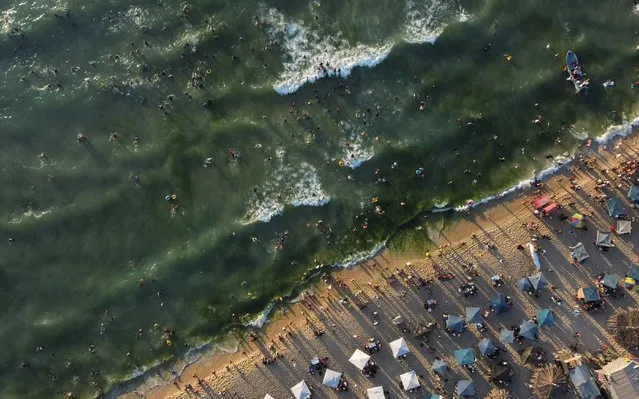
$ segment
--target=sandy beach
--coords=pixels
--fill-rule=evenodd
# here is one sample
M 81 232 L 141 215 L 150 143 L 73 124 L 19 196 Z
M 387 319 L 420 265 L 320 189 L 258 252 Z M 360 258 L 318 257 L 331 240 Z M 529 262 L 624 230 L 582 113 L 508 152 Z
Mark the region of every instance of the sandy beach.
M 604 194 L 621 199 L 631 221 L 635 221 L 637 211 L 626 198 L 631 181 L 618 168 L 624 162 L 638 159 L 639 139 L 636 135 L 622 140 L 615 139 L 603 146 L 582 146 L 572 162 L 538 188 L 533 187 L 473 209 L 451 225 L 438 231 L 423 229 L 425 239 L 436 243 L 430 253 L 395 253 L 388 250 L 356 267 L 340 270 L 309 288 L 297 303 L 278 309 L 264 328 L 257 331 L 240 344 L 236 354 L 208 357 L 191 365 L 178 377 L 165 376 L 166 385 L 152 388 L 144 385 L 120 398 L 228 398 L 262 399 L 267 393 L 276 399 L 293 397 L 289 389 L 303 379 L 317 398 L 365 398 L 367 388 L 382 386 L 390 398 L 423 397 L 438 390 L 446 397 L 453 397 L 457 380 L 468 379 L 474 381 L 479 399 L 495 387 L 489 378 L 489 363 L 477 350 L 478 339 L 489 337 L 501 350 L 501 357 L 513 367 L 514 374 L 508 389 L 514 398 L 535 398 L 528 384 L 535 365 L 522 364 L 517 351 L 532 343 L 499 344 L 499 331 L 533 317 L 540 308 L 551 308 L 556 325 L 540 328 L 536 345 L 545 350 L 544 363 L 552 362 L 553 352 L 576 344 L 580 353 L 591 353 L 605 346 L 621 355 L 626 353 L 607 329 L 607 319 L 617 309 L 637 306 L 638 296 L 623 289 L 619 298 L 604 298 L 604 308 L 589 313 L 578 307 L 575 296 L 579 288 L 592 286 L 600 273 L 613 272 L 623 277 L 631 263 L 637 262 L 637 232 L 627 235 L 613 234 L 614 247 L 604 252 L 594 245 L 597 231 L 607 232 L 617 222 L 609 216 L 600 196 Z M 488 300 L 498 293 L 510 296 L 514 301 L 512 308 L 503 314 L 488 314 L 483 320 L 486 330 L 481 332 L 472 324 L 456 338 L 445 332 L 444 314 L 465 316 L 465 306 L 487 308 Z M 533 212 L 532 202 L 537 195 L 536 190 L 550 194 L 566 217 L 578 212 L 587 216 L 587 230 L 576 229 L 566 220 L 560 220 L 557 216 L 541 217 Z M 536 297 L 518 290 L 516 281 L 537 271 L 526 246 L 529 242 L 538 245 L 542 272 L 550 285 Z M 381 350 L 371 355 L 379 370 L 373 378 L 367 378 L 348 360 L 355 349 L 362 349 L 370 337 L 381 343 Z M 328 368 L 342 373 L 350 388 L 346 393 L 323 386 L 321 373 L 309 374 L 308 368 L 313 357 L 327 358 Z M 452 351 L 471 347 L 476 357 L 476 373 L 457 365 Z M 415 393 L 404 392 L 398 375 L 414 369 L 422 387 Z M 387 344 L 403 336 L 410 351 L 405 359 L 395 359 Z M 590 256 L 581 266 L 572 262 L 569 247 L 582 242 Z M 431 366 L 436 357 L 446 360 L 450 367 L 444 379 L 437 381 Z M 431 321 L 438 325 L 428 338 L 414 338 L 415 325 Z M 478 289 L 477 295 L 463 297 L 457 289 L 471 278 Z M 404 332 L 391 321 L 397 316 L 404 318 L 409 331 Z M 491 275 L 503 275 L 504 284 L 497 288 L 491 284 Z M 424 286 L 412 285 L 408 275 L 430 282 Z M 429 313 L 423 305 L 433 298 L 438 303 Z M 437 272 L 454 275 L 450 280 L 437 279 Z M 551 299 L 551 295 L 564 301 L 560 307 Z M 574 392 L 561 394 L 573 398 Z M 265 365 L 264 359 L 276 359 Z

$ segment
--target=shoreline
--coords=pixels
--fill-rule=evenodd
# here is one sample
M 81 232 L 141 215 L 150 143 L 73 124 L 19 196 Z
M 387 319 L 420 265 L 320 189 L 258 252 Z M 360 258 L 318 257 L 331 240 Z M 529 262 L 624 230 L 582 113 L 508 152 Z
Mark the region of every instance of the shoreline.
M 210 342 L 189 351 L 181 358 L 173 362 L 164 362 L 145 370 L 139 375 L 121 384 L 119 388 L 136 387 L 125 394 L 116 393 L 121 389 L 116 389 L 108 396 L 125 399 L 142 397 L 147 398 L 174 398 L 181 393 L 171 383 L 170 365 L 179 364 L 193 352 L 202 352 L 201 356 L 191 362 L 182 363 L 179 371 L 180 379 L 194 381 L 191 372 L 196 368 L 198 377 L 202 374 L 201 370 L 212 370 L 213 374 L 227 365 L 243 360 L 242 356 L 247 357 L 240 349 L 248 344 L 248 330 L 253 330 L 260 335 L 269 336 L 269 332 L 281 325 L 283 313 L 288 309 L 300 305 L 299 300 L 301 296 L 321 283 L 317 276 L 327 269 L 333 279 L 343 275 L 358 274 L 358 270 L 370 261 L 378 264 L 380 258 L 390 263 L 402 264 L 395 261 L 416 254 L 404 253 L 391 253 L 385 242 L 378 245 L 367 254 L 355 254 L 344 261 L 323 268 L 312 274 L 302 283 L 294 288 L 284 302 L 272 302 L 249 322 L 243 325 L 247 330 L 242 332 L 242 337 L 232 337 L 237 340 L 235 351 L 225 351 L 219 348 L 220 343 L 228 340 L 233 332 L 226 333 L 226 338 L 216 342 Z M 453 206 L 442 209 L 438 208 L 423 211 L 420 215 L 431 213 L 456 212 L 451 226 L 446 228 L 448 238 L 444 240 L 429 238 L 442 249 L 464 238 L 460 237 L 468 233 L 468 225 L 473 214 L 486 215 L 507 203 L 513 203 L 528 195 L 527 191 L 531 188 L 535 178 L 522 180 L 500 193 L 483 198 L 474 203 L 469 212 L 469 206 Z M 616 139 L 630 139 L 638 141 L 639 116 L 624 124 L 609 127 L 605 133 L 591 140 L 597 147 L 591 151 L 606 150 L 607 144 Z M 581 144 L 566 161 L 551 166 L 535 174 L 538 180 L 550 183 L 560 175 L 568 170 L 582 146 Z M 149 373 L 160 374 L 163 370 L 166 374 L 161 383 L 141 389 L 146 385 L 145 379 Z M 512 216 L 499 214 L 493 223 Z

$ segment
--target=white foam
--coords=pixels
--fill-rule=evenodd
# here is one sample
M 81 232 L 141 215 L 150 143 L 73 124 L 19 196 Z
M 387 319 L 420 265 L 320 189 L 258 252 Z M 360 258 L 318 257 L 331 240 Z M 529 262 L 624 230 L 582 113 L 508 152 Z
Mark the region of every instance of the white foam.
M 348 257 L 342 261 L 335 264 L 334 267 L 349 268 L 357 265 L 365 261 L 373 258 L 386 248 L 386 241 L 381 243 L 377 244 L 374 248 L 369 251 L 362 251 L 354 254 Z
M 625 137 L 631 134 L 634 130 L 639 129 L 639 116 L 630 122 L 627 122 L 621 125 L 615 125 L 611 126 L 600 136 L 595 139 L 598 144 L 604 144 L 617 137 Z
M 7 34 L 12 29 L 14 22 L 15 18 L 16 10 L 12 8 L 10 8 L 1 12 L 0 13 L 0 34 Z
M 342 121 L 338 124 L 346 139 L 343 143 L 343 145 L 341 160 L 344 162 L 344 166 L 353 169 L 357 168 L 367 161 L 373 158 L 375 156 L 373 145 L 366 142 L 367 135 L 359 134 L 351 124 Z
M 443 17 L 439 14 L 445 9 L 440 2 L 434 0 L 420 1 L 408 0 L 406 4 L 406 21 L 404 27 L 404 40 L 409 43 L 434 43 L 436 39 L 441 33 L 446 25 L 442 23 Z
M 274 308 L 276 304 L 272 303 L 271 303 L 261 312 L 252 320 L 245 325 L 257 328 L 261 328 L 267 323 L 270 318 L 270 314 Z

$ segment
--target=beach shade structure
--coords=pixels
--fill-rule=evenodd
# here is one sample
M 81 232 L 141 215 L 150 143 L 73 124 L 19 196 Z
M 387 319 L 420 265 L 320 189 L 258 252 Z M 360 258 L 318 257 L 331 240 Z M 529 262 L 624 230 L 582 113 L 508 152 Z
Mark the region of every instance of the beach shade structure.
M 359 370 L 363 370 L 366 366 L 370 360 L 370 356 L 367 354 L 358 349 L 355 350 L 355 351 L 349 359 L 349 362 L 356 366 Z
M 376 386 L 378 387 L 374 387 L 367 389 L 367 393 L 368 399 L 386 399 L 386 397 L 384 393 L 384 390 L 382 386 Z
M 520 330 L 519 334 L 520 336 L 533 341 L 537 339 L 537 324 L 534 323 L 528 320 L 523 320 L 520 326 Z
M 585 216 L 579 213 L 576 213 L 572 215 L 570 219 L 570 223 L 573 227 L 581 229 L 585 228 L 585 224 L 586 220 Z
M 591 399 L 602 398 L 601 393 L 590 372 L 587 366 L 582 364 L 569 371 L 569 378 L 571 382 L 578 394 L 583 399 Z
M 290 389 L 296 399 L 307 399 L 311 397 L 311 392 L 304 380 L 302 380 L 297 384 Z
M 471 348 L 465 348 L 463 349 L 455 350 L 454 353 L 455 358 L 458 364 L 463 366 L 467 365 L 474 364 L 476 360 L 473 352 Z
M 465 329 L 465 320 L 460 317 L 453 315 L 449 315 L 446 320 L 446 329 L 450 331 L 451 332 L 460 333 L 464 331 Z
M 572 251 L 571 252 L 571 257 L 577 261 L 581 263 L 582 262 L 589 258 L 589 255 L 584 246 L 583 243 L 580 242 L 574 246 L 569 247 Z
M 410 351 L 407 346 L 406 342 L 403 337 L 391 342 L 389 345 L 390 348 L 394 357 L 397 358 L 401 356 L 403 356 L 409 353 Z
M 493 311 L 496 314 L 500 314 L 505 312 L 509 310 L 510 309 L 510 305 L 504 295 L 500 293 L 501 294 L 498 294 L 494 297 L 489 300 L 489 306 Z
M 444 360 L 438 359 L 436 359 L 433 363 L 432 368 L 435 373 L 443 377 L 446 372 L 448 368 L 448 364 Z
M 497 352 L 497 348 L 490 339 L 486 338 L 483 339 L 478 342 L 478 348 L 481 355 L 484 356 L 491 356 Z
M 616 311 L 608 320 L 608 326 L 620 343 L 627 348 L 634 348 L 639 346 L 639 308 L 631 308 L 629 309 Z
M 533 289 L 538 290 L 539 290 L 547 286 L 548 284 L 547 280 L 544 277 L 541 272 L 538 272 L 528 277 L 528 279 Z
M 601 284 L 605 287 L 610 289 L 614 289 L 618 288 L 621 277 L 615 273 L 611 273 L 605 272 L 601 280 Z
M 524 291 L 530 290 L 532 287 L 532 285 L 529 280 L 528 277 L 523 277 L 523 278 L 517 281 L 516 285 L 519 290 L 523 292 Z
M 504 344 L 511 344 L 514 342 L 515 338 L 514 333 L 512 330 L 506 329 L 502 329 L 499 334 L 499 341 Z
M 608 211 L 608 215 L 616 218 L 627 214 L 623 207 L 622 201 L 617 198 L 613 197 L 609 199 L 608 199 L 606 203 L 606 206 Z
M 639 186 L 632 184 L 628 192 L 627 197 L 632 201 L 636 203 L 639 203 Z
M 484 399 L 510 399 L 510 395 L 507 390 L 503 389 L 492 389 Z
M 537 311 L 537 315 L 538 325 L 541 327 L 550 326 L 554 325 L 554 320 L 552 312 L 549 308 L 545 308 Z
M 627 220 L 618 220 L 616 230 L 617 234 L 621 235 L 626 234 L 631 234 L 632 226 L 631 221 Z
M 609 232 L 605 232 L 597 231 L 596 242 L 595 242 L 597 246 L 601 247 L 605 247 L 609 248 L 613 246 L 612 243 L 612 234 Z
M 323 385 L 327 386 L 334 389 L 338 388 L 340 382 L 342 377 L 342 373 L 329 369 L 326 369 L 323 380 Z
M 466 317 L 465 319 L 466 323 L 480 323 L 482 322 L 481 313 L 481 308 L 477 307 L 466 307 Z
M 559 388 L 567 382 L 566 374 L 564 372 L 560 367 L 554 364 L 550 364 L 534 370 L 532 377 L 531 376 L 530 384 L 534 393 L 541 399 L 547 399 L 552 395 L 555 390 Z
M 403 387 L 405 391 L 409 391 L 420 387 L 420 383 L 419 382 L 416 374 L 414 370 L 413 370 L 400 375 L 400 379 L 402 383 Z
M 455 389 L 456 394 L 461 397 L 472 397 L 476 396 L 476 392 L 475 388 L 474 383 L 472 380 L 461 380 L 457 382 Z
M 577 298 L 584 301 L 586 303 L 596 302 L 601 301 L 601 297 L 597 288 L 593 286 L 589 287 L 579 289 L 577 294 Z

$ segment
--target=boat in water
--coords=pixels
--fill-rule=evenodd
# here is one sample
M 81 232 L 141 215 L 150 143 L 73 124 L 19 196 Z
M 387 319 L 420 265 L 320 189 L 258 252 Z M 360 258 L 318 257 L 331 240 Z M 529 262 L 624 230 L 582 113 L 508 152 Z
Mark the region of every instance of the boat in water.
M 568 80 L 572 81 L 578 94 L 589 88 L 590 80 L 585 78 L 585 74 L 582 69 L 580 65 L 577 57 L 575 53 L 569 50 L 566 55 L 566 65 L 569 76 Z

